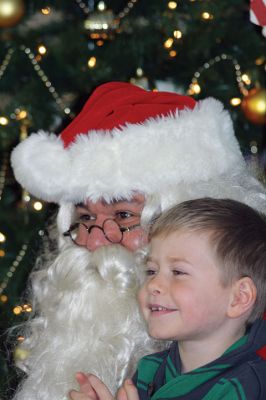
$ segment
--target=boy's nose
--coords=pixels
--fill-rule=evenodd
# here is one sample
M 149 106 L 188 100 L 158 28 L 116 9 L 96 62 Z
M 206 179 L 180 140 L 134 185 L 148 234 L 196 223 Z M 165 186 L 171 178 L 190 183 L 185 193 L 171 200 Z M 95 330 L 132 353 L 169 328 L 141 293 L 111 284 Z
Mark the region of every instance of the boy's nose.
M 165 285 L 164 281 L 161 276 L 157 275 L 156 274 L 149 282 L 148 280 L 147 287 L 148 291 L 152 294 L 155 294 L 164 293 L 165 289 Z

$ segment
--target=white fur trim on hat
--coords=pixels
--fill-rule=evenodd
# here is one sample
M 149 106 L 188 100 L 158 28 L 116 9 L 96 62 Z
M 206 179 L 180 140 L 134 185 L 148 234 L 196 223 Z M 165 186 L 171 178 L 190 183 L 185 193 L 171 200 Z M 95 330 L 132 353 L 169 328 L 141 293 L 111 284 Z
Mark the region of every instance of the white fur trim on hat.
M 198 102 L 193 110 L 176 111 L 173 115 L 152 118 L 140 124 L 128 124 L 121 129 L 115 129 L 109 132 L 103 131 L 92 131 L 88 134 L 80 134 L 74 143 L 65 149 L 60 138 L 43 132 L 32 135 L 15 148 L 11 158 L 16 179 L 32 194 L 43 200 L 57 202 L 78 202 L 87 199 L 96 200 L 101 197 L 107 199 L 124 197 L 129 198 L 134 191 L 150 194 L 165 190 L 172 186 L 182 182 L 190 183 L 212 179 L 220 175 L 243 169 L 245 164 L 237 141 L 234 135 L 231 118 L 220 102 L 212 98 Z

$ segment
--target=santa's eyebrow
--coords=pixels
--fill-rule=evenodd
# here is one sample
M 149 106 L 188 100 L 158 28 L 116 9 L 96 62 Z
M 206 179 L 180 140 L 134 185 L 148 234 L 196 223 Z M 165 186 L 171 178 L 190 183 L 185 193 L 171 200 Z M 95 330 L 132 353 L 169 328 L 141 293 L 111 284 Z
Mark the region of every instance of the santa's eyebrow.
M 129 205 L 136 204 L 140 204 L 141 202 L 137 199 L 130 199 L 122 198 L 118 200 L 114 199 L 112 199 L 109 202 L 103 199 L 102 202 L 102 204 L 106 206 L 107 205 L 115 204 L 119 206 L 121 204 L 126 202 Z M 76 208 L 80 207 L 81 208 L 87 208 L 87 207 L 86 203 L 80 202 L 78 203 L 76 203 L 75 206 Z
M 77 207 L 86 208 L 86 207 L 85 203 L 81 202 L 76 204 L 75 203 L 75 207 Z
M 121 198 L 120 199 L 116 200 L 118 199 L 111 199 L 110 202 L 108 202 L 104 200 L 101 202 L 105 205 L 116 204 L 124 203 L 125 202 L 130 204 L 134 202 L 136 200 L 131 199 Z

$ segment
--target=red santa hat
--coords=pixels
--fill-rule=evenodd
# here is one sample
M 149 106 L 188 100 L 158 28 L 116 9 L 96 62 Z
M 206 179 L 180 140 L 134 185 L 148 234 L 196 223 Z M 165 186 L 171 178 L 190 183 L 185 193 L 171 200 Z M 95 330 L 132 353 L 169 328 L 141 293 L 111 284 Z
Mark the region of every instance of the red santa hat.
M 60 203 L 70 202 L 75 203 L 88 199 L 95 200 L 102 198 L 109 200 L 113 198 L 129 198 L 135 191 L 147 194 L 152 194 L 183 182 L 190 183 L 212 179 L 219 175 L 243 169 L 245 164 L 235 137 L 230 116 L 219 101 L 211 98 L 197 102 L 192 98 L 174 93 L 147 91 L 131 84 L 119 82 L 111 82 L 99 86 L 90 97 L 82 110 L 67 128 L 58 136 L 41 131 L 32 135 L 23 141 L 13 150 L 11 160 L 16 178 L 26 190 L 40 199 Z

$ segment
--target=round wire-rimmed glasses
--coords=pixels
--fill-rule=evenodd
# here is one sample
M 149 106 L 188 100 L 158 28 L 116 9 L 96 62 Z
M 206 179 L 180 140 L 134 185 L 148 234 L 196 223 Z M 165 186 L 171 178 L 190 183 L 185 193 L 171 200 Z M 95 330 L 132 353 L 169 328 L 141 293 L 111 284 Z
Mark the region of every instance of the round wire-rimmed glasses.
M 70 226 L 69 230 L 62 234 L 66 237 L 70 237 L 75 244 L 82 246 L 86 245 L 88 235 L 90 235 L 93 229 L 100 229 L 103 233 L 105 237 L 109 242 L 114 244 L 118 244 L 122 242 L 124 233 L 129 232 L 141 226 L 137 224 L 125 227 L 120 226 L 115 220 L 111 219 L 106 219 L 101 226 L 95 224 L 87 226 L 84 222 L 79 222 L 81 221 L 76 222 Z

